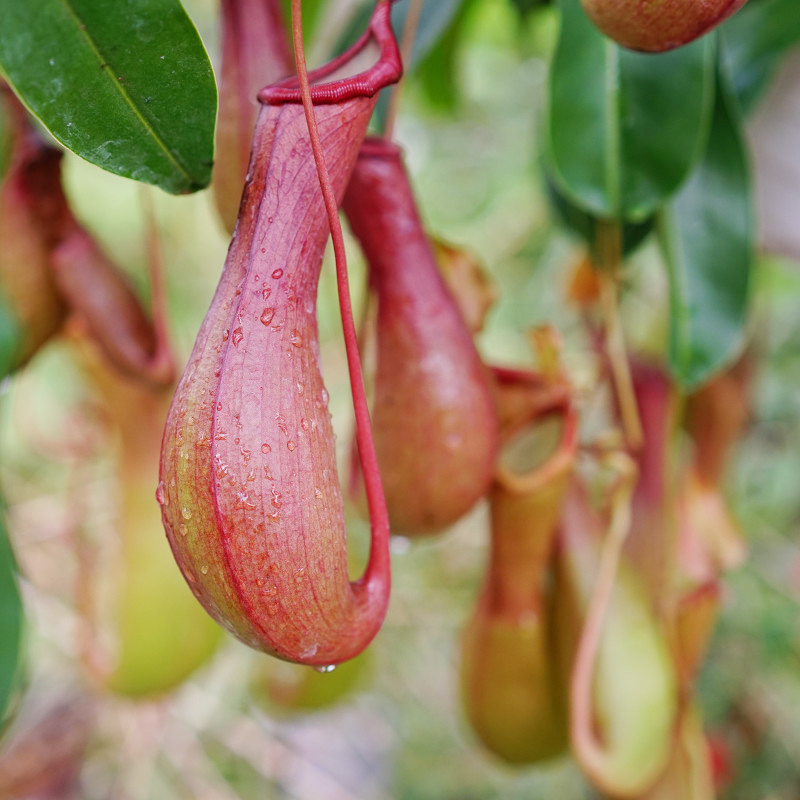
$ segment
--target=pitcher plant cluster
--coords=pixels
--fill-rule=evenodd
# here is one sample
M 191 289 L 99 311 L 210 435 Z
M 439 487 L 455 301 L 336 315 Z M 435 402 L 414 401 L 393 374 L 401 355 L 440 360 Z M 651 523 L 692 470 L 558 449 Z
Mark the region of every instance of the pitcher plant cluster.
M 0 48 L 4 170 L 0 195 L 3 375 L 18 371 L 48 339 L 66 330 L 103 397 L 119 443 L 117 463 L 124 491 L 119 533 L 129 577 L 115 588 L 117 642 L 111 644 L 95 630 L 109 615 L 88 595 L 80 606 L 90 623 L 82 656 L 95 681 L 133 697 L 166 691 L 211 657 L 219 642 L 219 625 L 254 649 L 325 672 L 360 655 L 379 632 L 390 602 L 390 536 L 439 536 L 482 502 L 488 507 L 485 573 L 473 607 L 465 611 L 458 680 L 465 719 L 485 749 L 511 765 L 541 764 L 570 754 L 602 797 L 706 799 L 716 796 L 712 762 L 694 687 L 721 601 L 723 573 L 744 560 L 744 543 L 722 494 L 726 460 L 746 421 L 754 359 L 744 335 L 753 235 L 741 104 L 728 41 L 713 30 L 745 1 L 559 0 L 560 30 L 551 66 L 542 156 L 552 207 L 584 242 L 585 257 L 566 266 L 570 305 L 582 320 L 593 379 L 575 382 L 557 330 L 531 318 L 529 364 L 488 364 L 475 343 L 499 291 L 472 255 L 425 230 L 402 149 L 391 137 L 404 70 L 425 20 L 420 0 L 377 0 L 356 42 L 320 69 L 306 70 L 301 0 L 220 0 L 219 104 L 212 186 L 220 219 L 232 236 L 219 283 L 177 386 L 169 347 L 162 270 L 155 236 L 151 253 L 151 312 L 72 210 L 61 185 L 61 153 L 32 122 L 31 111 L 66 145 L 103 166 L 181 192 L 204 182 L 182 166 L 185 180 L 136 175 L 76 144 L 59 120 L 51 120 L 41 92 L 4 42 Z M 632 353 L 619 314 L 629 254 L 654 231 L 660 240 L 671 286 L 668 346 Z M 328 240 L 333 247 L 355 428 L 347 463 L 340 472 L 320 353 L 316 295 Z M 366 305 L 354 320 L 340 207 L 368 268 Z M 346 509 L 370 520 L 370 550 L 363 576 L 350 580 Z M 158 510 L 175 560 L 194 598 L 136 536 Z M 142 665 L 136 652 L 150 638 L 159 665 Z M 14 667 L 1 696 L 13 699 L 20 672 Z M 136 98 L 135 69 L 117 81 Z M 16 566 L 8 559 L 10 598 L 16 590 Z M 167 419 L 163 431 L 142 424 L 145 418 Z M 4 634 L 19 643 L 19 619 Z M 192 161 L 175 145 L 173 164 Z M 405 20 L 396 40 L 397 8 Z M 201 152 L 198 172 L 212 168 Z

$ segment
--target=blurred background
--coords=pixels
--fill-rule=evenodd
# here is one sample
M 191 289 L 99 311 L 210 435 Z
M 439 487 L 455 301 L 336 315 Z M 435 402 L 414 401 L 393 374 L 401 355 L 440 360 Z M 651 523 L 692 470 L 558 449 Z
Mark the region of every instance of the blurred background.
M 103 652 L 126 644 L 109 642 L 108 599 L 133 580 L 124 573 L 139 568 L 145 585 L 160 569 L 131 554 L 139 545 L 175 572 L 154 502 L 157 449 L 142 457 L 141 500 L 129 497 L 130 481 L 119 458 L 121 410 L 87 346 L 70 335 L 48 345 L 20 375 L 0 387 L 0 475 L 9 507 L 9 524 L 26 579 L 23 589 L 29 615 L 27 688 L 17 720 L 0 748 L 0 797 L 152 799 L 422 800 L 443 798 L 577 800 L 594 796 L 569 760 L 533 770 L 508 768 L 481 749 L 465 724 L 459 700 L 458 659 L 461 629 L 476 600 L 487 553 L 486 508 L 480 507 L 450 531 L 431 539 L 393 541 L 393 594 L 386 624 L 365 656 L 326 675 L 254 654 L 225 634 L 208 633 L 204 642 L 171 641 L 170 655 L 203 661 L 216 645 L 216 652 L 177 689 L 151 697 L 128 675 L 108 675 Z M 751 333 L 758 358 L 748 425 L 727 473 L 726 492 L 750 546 L 747 563 L 727 577 L 722 613 L 699 683 L 699 697 L 718 763 L 719 796 L 739 800 L 800 798 L 800 395 L 800 277 L 790 221 L 800 219 L 799 183 L 786 180 L 797 164 L 800 81 L 796 64 L 788 62 L 752 125 L 765 234 L 776 244 L 759 260 Z M 584 252 L 548 211 L 537 156 L 547 66 L 556 30 L 555 13 L 545 7 L 521 24 L 514 6 L 500 0 L 471 4 L 452 62 L 461 96 L 444 99 L 430 81 L 413 79 L 405 87 L 395 138 L 403 145 L 423 216 L 432 234 L 476 253 L 498 286 L 499 297 L 478 343 L 491 363 L 526 364 L 532 360 L 524 331 L 531 325 L 552 322 L 563 333 L 566 363 L 578 388 L 589 378 L 584 325 L 565 299 L 570 276 Z M 68 153 L 64 158 L 67 189 L 77 213 L 147 297 L 147 258 L 142 193 L 154 207 L 166 271 L 172 339 L 178 363 L 183 366 L 216 285 L 228 246 L 208 191 L 178 199 L 110 175 Z M 622 312 L 634 348 L 660 341 L 664 332 L 663 285 L 655 245 L 646 243 L 633 260 Z M 343 462 L 352 424 L 332 264 L 327 260 L 320 289 L 319 314 L 326 379 Z M 148 590 L 133 587 L 131 611 L 115 636 L 157 627 L 158 613 L 147 609 Z M 216 64 L 216 4 L 210 0 L 185 0 Z M 159 438 L 166 407 L 140 403 L 125 416 L 143 438 Z M 349 526 L 355 571 L 365 548 L 366 526 L 354 517 Z M 363 298 L 363 264 L 356 246 L 350 249 L 355 305 Z M 139 637 L 128 668 L 139 675 L 136 659 L 167 659 Z M 40 764 L 26 790 L 13 786 L 14 769 Z M 769 205 L 776 176 L 781 180 L 783 229 Z M 192 595 L 179 581 L 174 609 Z M 329 43 L 317 41 L 310 52 L 318 59 Z M 180 625 L 197 625 L 188 614 Z

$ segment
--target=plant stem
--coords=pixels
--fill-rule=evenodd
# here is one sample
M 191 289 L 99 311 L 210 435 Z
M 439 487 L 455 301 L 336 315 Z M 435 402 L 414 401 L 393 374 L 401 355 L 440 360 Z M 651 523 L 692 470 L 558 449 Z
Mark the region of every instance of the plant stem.
M 409 6 L 403 30 L 400 47 L 402 62 L 405 70 L 410 62 L 422 9 L 423 0 L 409 0 Z M 383 133 L 384 138 L 388 139 L 392 138 L 396 121 L 399 105 L 404 84 L 402 80 L 391 92 L 387 115 Z
M 619 406 L 623 432 L 629 448 L 635 452 L 642 446 L 643 433 L 632 382 L 625 341 L 619 314 L 618 295 L 619 273 L 622 257 L 621 225 L 617 222 L 609 222 L 598 220 L 596 228 L 601 290 L 600 299 L 606 334 L 606 348 Z
M 368 566 L 362 581 L 369 585 L 373 579 L 389 581 L 389 520 L 372 433 L 367 399 L 365 391 L 356 329 L 350 296 L 345 247 L 335 194 L 332 186 L 317 127 L 304 53 L 301 12 L 301 0 L 291 0 L 291 13 L 292 33 L 300 92 L 321 189 L 330 227 L 335 260 L 338 294 L 356 424 L 356 439 L 364 477 L 364 483 L 372 530 L 372 543 Z

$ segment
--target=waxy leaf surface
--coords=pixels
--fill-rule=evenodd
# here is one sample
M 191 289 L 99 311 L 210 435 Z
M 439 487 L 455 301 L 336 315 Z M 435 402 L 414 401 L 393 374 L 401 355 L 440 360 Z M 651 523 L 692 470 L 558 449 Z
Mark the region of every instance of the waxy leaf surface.
M 548 121 L 545 136 L 545 150 L 551 171 L 562 192 L 581 209 L 601 217 L 642 221 L 682 185 L 700 154 L 707 134 L 713 83 L 713 39 L 707 38 L 664 54 L 641 54 L 621 48 L 598 32 L 581 9 L 580 0 L 559 0 L 562 20 L 558 45 L 551 65 Z
M 748 114 L 755 106 L 782 58 L 790 48 L 800 43 L 800 17 L 796 0 L 750 0 L 747 4 L 720 28 L 724 59 L 732 77 L 734 91 L 743 111 Z
M 687 389 L 698 386 L 735 357 L 743 341 L 753 259 L 754 224 L 749 173 L 738 109 L 725 75 L 720 71 L 711 132 L 706 153 L 698 168 L 671 204 L 664 208 L 660 222 L 660 235 L 668 266 L 670 287 L 669 365 L 675 378 Z
M 209 184 L 212 163 L 216 92 L 212 69 L 199 36 L 177 0 L 139 0 L 135 3 L 121 3 L 111 0 L 0 0 L 0 66 L 21 98 L 59 141 L 77 154 L 111 172 L 156 185 L 172 194 L 195 191 Z

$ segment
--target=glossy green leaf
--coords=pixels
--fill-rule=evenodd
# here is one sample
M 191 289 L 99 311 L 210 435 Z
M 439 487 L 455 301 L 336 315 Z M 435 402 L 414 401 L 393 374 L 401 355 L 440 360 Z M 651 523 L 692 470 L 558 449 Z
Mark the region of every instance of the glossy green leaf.
M 750 0 L 743 8 L 720 27 L 724 48 L 725 61 L 732 78 L 734 90 L 744 113 L 750 112 L 768 84 L 780 61 L 789 49 L 800 44 L 800 11 L 796 0 Z
M 598 218 L 580 209 L 564 197 L 552 181 L 546 179 L 546 188 L 551 207 L 556 211 L 558 217 L 564 225 L 579 236 L 592 251 L 596 251 L 596 241 Z M 625 222 L 622 226 L 622 245 L 623 253 L 626 257 L 639 247 L 654 229 L 654 217 L 649 217 L 641 222 Z
M 18 582 L 17 569 L 2 516 L 4 509 L 0 509 L 0 730 L 6 718 L 11 704 L 19 684 L 23 625 L 23 611 Z
M 111 172 L 156 185 L 175 194 L 201 189 L 210 181 L 217 93 L 212 70 L 200 38 L 177 0 L 139 0 L 130 3 L 111 0 L 0 0 L 0 65 L 22 100 L 60 142 L 77 154 Z
M 562 18 L 559 40 L 551 67 L 545 149 L 551 171 L 563 194 L 584 210 L 600 217 L 644 220 L 684 182 L 701 153 L 707 135 L 713 89 L 713 38 L 707 37 L 684 47 L 658 55 L 637 53 L 621 48 L 598 32 L 581 8 L 580 0 L 558 0 Z
M 668 267 L 670 300 L 669 364 L 675 377 L 686 389 L 694 389 L 735 358 L 743 343 L 753 261 L 754 222 L 749 172 L 738 107 L 726 77 L 720 72 L 711 130 L 706 153 L 699 166 L 674 200 L 662 211 L 659 232 Z

